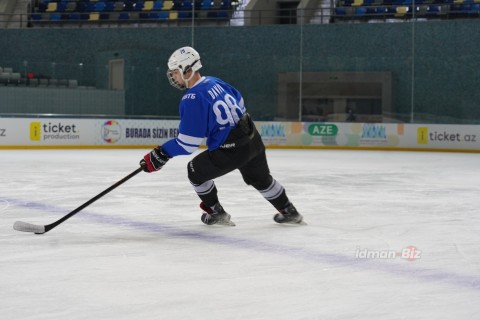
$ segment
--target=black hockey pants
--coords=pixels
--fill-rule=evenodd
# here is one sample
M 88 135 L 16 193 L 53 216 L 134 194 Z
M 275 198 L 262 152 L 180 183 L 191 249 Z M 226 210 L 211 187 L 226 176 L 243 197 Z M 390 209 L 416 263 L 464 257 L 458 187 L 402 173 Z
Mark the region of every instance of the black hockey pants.
M 283 209 L 288 201 L 288 199 L 282 186 L 271 177 L 265 153 L 265 147 L 260 135 L 255 127 L 248 114 L 246 114 L 232 131 L 223 145 L 218 149 L 211 151 L 207 150 L 194 157 L 188 164 L 188 176 L 190 181 L 198 195 L 205 205 L 211 207 L 215 205 L 218 201 L 217 192 L 213 179 L 217 178 L 237 169 L 239 170 L 246 184 L 251 185 L 261 193 L 273 206 L 279 210 Z

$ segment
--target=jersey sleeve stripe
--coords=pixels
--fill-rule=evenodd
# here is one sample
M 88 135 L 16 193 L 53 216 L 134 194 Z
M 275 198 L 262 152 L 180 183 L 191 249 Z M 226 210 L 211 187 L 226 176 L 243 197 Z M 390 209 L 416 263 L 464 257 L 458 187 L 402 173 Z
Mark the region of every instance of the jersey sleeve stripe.
M 199 146 L 197 145 L 198 146 L 193 146 L 187 145 L 183 143 L 179 140 L 177 138 L 177 141 L 178 145 L 182 147 L 185 151 L 191 154 L 192 153 L 197 150 Z
M 187 135 L 180 133 L 177 138 L 180 141 L 187 144 L 195 145 L 199 146 L 201 143 L 203 139 L 204 138 L 200 138 L 196 137 Z

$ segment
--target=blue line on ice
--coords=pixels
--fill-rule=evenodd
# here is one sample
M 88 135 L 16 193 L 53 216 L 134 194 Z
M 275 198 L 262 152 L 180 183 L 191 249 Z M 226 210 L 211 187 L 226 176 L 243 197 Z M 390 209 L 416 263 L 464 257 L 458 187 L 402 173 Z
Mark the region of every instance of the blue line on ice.
M 480 275 L 464 275 L 446 271 L 419 268 L 411 264 L 395 264 L 391 261 L 359 259 L 345 255 L 327 253 L 301 248 L 291 247 L 284 245 L 254 240 L 237 238 L 230 236 L 214 234 L 208 231 L 190 231 L 177 227 L 156 223 L 136 221 L 118 217 L 108 216 L 84 211 L 78 216 L 100 223 L 129 227 L 149 232 L 165 234 L 172 236 L 205 241 L 245 249 L 296 258 L 312 262 L 366 271 L 378 271 L 397 276 L 426 282 L 447 283 L 459 287 L 476 290 L 480 290 Z M 15 199 L 0 198 L 0 201 L 6 201 L 12 206 L 22 207 L 66 215 L 65 209 L 44 204 Z M 54 222 L 49 220 L 46 224 Z

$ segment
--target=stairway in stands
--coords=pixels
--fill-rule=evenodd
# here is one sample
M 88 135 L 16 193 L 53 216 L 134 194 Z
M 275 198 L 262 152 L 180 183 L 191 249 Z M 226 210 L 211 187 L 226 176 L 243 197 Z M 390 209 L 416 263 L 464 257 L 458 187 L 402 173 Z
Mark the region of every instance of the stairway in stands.
M 318 2 L 318 6 L 313 18 L 311 19 L 310 23 L 313 24 L 325 24 L 329 23 L 330 19 L 330 11 L 332 7 L 333 9 L 333 2 L 330 0 L 321 0 Z
M 28 18 L 27 14 L 29 13 L 30 0 L 17 0 L 17 1 L 14 8 L 13 15 L 12 15 L 10 20 L 7 25 L 7 28 L 26 28 L 28 23 Z

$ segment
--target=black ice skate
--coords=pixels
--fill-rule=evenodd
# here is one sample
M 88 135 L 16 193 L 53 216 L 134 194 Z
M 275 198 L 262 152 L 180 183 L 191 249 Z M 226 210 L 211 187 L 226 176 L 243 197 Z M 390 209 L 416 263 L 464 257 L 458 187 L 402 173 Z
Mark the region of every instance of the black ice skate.
M 213 210 L 210 208 L 204 205 L 203 201 L 200 205 L 200 208 L 206 212 L 201 215 L 201 221 L 205 224 L 210 225 L 219 224 L 217 225 L 235 226 L 235 224 L 230 220 L 231 216 L 227 213 L 219 203 L 215 205 Z
M 274 215 L 274 221 L 278 223 L 300 224 L 305 224 L 305 222 L 303 222 L 303 216 L 299 214 L 295 207 L 294 208 L 293 204 L 289 203 L 287 207 L 282 210 L 278 213 Z

